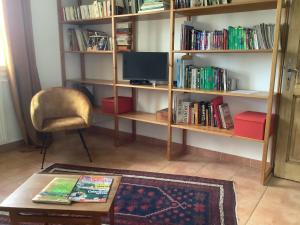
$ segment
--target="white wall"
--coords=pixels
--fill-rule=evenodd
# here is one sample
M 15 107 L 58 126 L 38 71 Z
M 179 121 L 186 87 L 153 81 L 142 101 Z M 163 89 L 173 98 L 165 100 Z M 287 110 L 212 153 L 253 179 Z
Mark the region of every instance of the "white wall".
M 37 57 L 38 69 L 43 87 L 56 86 L 61 84 L 59 54 L 58 31 L 56 5 L 56 1 L 52 0 L 31 0 L 32 6 L 34 37 Z M 197 55 L 196 63 L 202 65 L 210 65 L 219 66 L 228 69 L 231 75 L 239 79 L 239 87 L 245 89 L 268 90 L 271 59 L 271 54 L 214 54 L 212 55 Z M 200 133 L 188 132 L 188 144 L 190 145 L 255 159 L 261 159 L 262 144 L 247 141 L 204 134 Z M 227 27 L 228 25 L 239 26 L 251 26 L 263 22 L 270 22 L 274 23 L 275 15 L 274 10 L 218 15 L 213 15 L 198 17 L 195 20 L 200 27 L 206 29 L 219 29 Z M 142 21 L 137 23 L 137 51 L 169 51 L 169 20 L 159 20 L 157 21 Z M 86 58 L 86 69 L 88 77 L 93 78 L 111 79 L 112 70 L 111 66 L 112 58 L 110 55 L 88 55 Z M 147 90 L 138 90 L 138 94 L 137 109 L 142 111 L 153 112 L 167 107 L 167 94 L 164 92 L 155 92 Z M 224 97 L 225 101 L 229 103 L 232 115 L 247 110 L 266 111 L 266 106 L 265 101 L 259 100 L 250 100 L 243 98 Z M 161 139 L 166 139 L 167 131 L 166 127 L 137 122 L 137 129 L 138 134 L 149 136 Z M 67 74 L 68 78 L 80 77 L 79 64 L 79 56 L 68 54 L 66 56 Z M 99 86 L 97 92 L 97 96 L 99 103 L 102 97 L 112 95 L 112 87 Z M 96 123 L 104 127 L 113 128 L 113 120 L 109 117 L 102 116 L 96 118 Z M 175 49 L 179 49 L 180 27 L 185 18 L 176 19 L 175 42 Z M 126 131 L 130 131 L 130 121 L 126 120 L 121 120 L 121 130 Z M 181 131 L 174 128 L 174 141 L 180 142 L 181 138 Z M 103 25 L 95 28 L 111 33 L 111 29 L 110 25 Z M 121 88 L 120 95 L 130 95 L 129 89 Z M 119 80 L 122 76 L 121 72 L 121 56 L 119 56 Z M 196 98 L 210 99 L 214 96 L 198 96 Z M 42 6 L 48 10 L 40 10 Z M 181 56 L 176 54 L 175 58 Z
M 7 79 L 6 74 L 0 71 L 0 145 L 6 144 L 17 141 L 22 140 L 22 136 L 17 121 L 15 112 L 12 101 L 11 94 L 9 88 L 8 80 Z

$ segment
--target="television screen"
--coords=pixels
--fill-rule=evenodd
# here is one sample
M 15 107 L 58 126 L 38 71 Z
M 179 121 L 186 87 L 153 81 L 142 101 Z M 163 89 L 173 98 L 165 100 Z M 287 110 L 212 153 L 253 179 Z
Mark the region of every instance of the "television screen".
M 138 80 L 167 81 L 168 77 L 168 53 L 164 52 L 127 52 L 123 54 L 123 80 Z

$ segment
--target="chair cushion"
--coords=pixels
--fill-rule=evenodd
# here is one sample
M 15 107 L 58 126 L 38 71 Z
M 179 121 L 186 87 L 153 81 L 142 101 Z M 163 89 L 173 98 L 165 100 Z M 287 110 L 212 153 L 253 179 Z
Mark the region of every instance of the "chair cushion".
M 84 128 L 88 127 L 88 126 L 82 118 L 77 116 L 73 116 L 75 117 L 57 118 L 44 120 L 43 124 L 43 128 L 42 131 L 45 132 L 53 132 L 65 130 L 71 130 Z

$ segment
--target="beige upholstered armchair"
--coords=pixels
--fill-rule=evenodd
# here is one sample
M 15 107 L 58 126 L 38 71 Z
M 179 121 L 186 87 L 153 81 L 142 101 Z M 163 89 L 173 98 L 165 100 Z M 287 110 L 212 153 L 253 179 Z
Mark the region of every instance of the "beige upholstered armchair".
M 35 95 L 32 99 L 31 104 L 31 117 L 34 128 L 43 134 L 43 143 L 41 149 L 41 153 L 43 153 L 42 166 L 42 170 L 44 163 L 47 149 L 46 144 L 48 138 L 50 133 L 59 131 L 70 130 L 77 130 L 79 134 L 80 138 L 89 158 L 90 162 L 92 162 L 90 154 L 82 134 L 81 130 L 90 126 L 92 115 L 92 107 L 90 102 L 86 96 L 79 91 L 73 89 L 65 88 L 53 88 L 41 91 Z

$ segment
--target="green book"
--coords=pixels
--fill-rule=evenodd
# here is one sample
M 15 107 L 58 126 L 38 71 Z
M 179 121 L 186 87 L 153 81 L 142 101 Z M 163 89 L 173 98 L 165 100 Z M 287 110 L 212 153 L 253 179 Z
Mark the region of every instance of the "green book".
M 208 67 L 207 70 L 207 79 L 206 81 L 207 85 L 206 85 L 208 90 L 210 90 L 214 89 L 214 68 L 212 67 Z
M 40 203 L 64 204 L 71 204 L 71 202 L 69 199 L 69 197 L 72 191 L 78 180 L 78 178 L 54 178 L 43 190 L 32 199 L 33 202 Z

